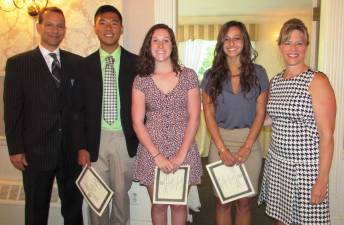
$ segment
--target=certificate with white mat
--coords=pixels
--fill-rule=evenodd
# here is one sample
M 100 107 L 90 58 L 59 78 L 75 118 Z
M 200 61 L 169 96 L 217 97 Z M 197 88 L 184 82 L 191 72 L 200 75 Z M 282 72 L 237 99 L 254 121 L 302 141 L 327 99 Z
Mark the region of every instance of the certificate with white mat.
M 242 164 L 231 166 L 226 166 L 221 160 L 216 162 L 206 165 L 206 167 L 217 194 L 223 204 L 245 197 L 253 195 L 255 192 L 245 167 L 244 164 Z
M 113 192 L 93 168 L 85 166 L 76 181 L 76 184 L 88 204 L 97 215 L 101 216 L 108 204 L 112 197 Z
M 153 204 L 164 204 L 187 205 L 187 199 L 188 187 L 190 167 L 189 165 L 181 165 L 177 171 L 169 173 L 165 173 L 157 167 L 155 169 L 154 187 L 153 192 Z

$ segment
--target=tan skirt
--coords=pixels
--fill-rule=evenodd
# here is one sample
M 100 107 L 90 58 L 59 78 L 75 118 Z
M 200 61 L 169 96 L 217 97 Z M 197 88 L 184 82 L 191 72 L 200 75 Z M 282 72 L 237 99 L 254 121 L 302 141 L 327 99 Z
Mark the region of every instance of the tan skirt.
M 260 144 L 258 138 L 254 144 L 251 151 L 249 157 L 244 164 L 253 186 L 254 190 L 255 190 L 255 194 L 249 197 L 254 196 L 258 194 L 258 185 L 262 164 L 262 154 Z M 249 132 L 249 128 L 235 129 L 225 129 L 219 128 L 220 134 L 223 140 L 225 145 L 232 153 L 236 153 L 243 144 L 244 144 Z M 215 145 L 212 140 L 211 144 L 208 159 L 210 163 L 221 160 L 219 156 L 218 151 Z

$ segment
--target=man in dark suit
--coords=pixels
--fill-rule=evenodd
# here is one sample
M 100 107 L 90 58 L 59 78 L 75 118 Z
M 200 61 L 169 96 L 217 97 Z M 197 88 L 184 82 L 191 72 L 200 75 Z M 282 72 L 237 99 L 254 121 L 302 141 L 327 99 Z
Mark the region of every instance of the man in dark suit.
M 25 194 L 25 225 L 46 225 L 48 221 L 48 215 L 54 178 L 56 178 L 61 202 L 61 212 L 64 218 L 64 225 L 82 225 L 82 197 L 75 184 L 75 180 L 82 168 L 77 164 L 77 151 L 72 149 L 71 130 L 70 123 L 72 119 L 71 105 L 72 101 L 72 86 L 77 65 L 81 57 L 58 48 L 65 35 L 65 20 L 62 10 L 56 7 L 47 7 L 40 14 L 36 29 L 40 35 L 40 45 L 35 49 L 12 57 L 7 60 L 4 88 L 4 108 L 5 130 L 11 163 L 18 169 L 22 171 Z
M 100 42 L 100 49 L 95 52 L 86 58 L 82 64 L 83 72 L 80 77 L 81 83 L 81 99 L 78 100 L 80 113 L 74 116 L 77 130 L 75 132 L 76 142 L 79 147 L 79 155 L 78 160 L 80 165 L 91 165 L 99 174 L 114 192 L 114 196 L 112 200 L 112 211 L 106 210 L 101 217 L 90 211 L 92 225 L 129 225 L 129 205 L 130 207 L 128 192 L 131 186 L 132 180 L 134 157 L 136 154 L 138 142 L 135 133 L 132 128 L 131 111 L 131 93 L 132 85 L 135 75 L 135 67 L 137 56 L 129 52 L 120 46 L 118 42 L 123 31 L 121 14 L 115 7 L 108 5 L 103 5 L 96 10 L 94 21 L 95 21 L 94 30 Z

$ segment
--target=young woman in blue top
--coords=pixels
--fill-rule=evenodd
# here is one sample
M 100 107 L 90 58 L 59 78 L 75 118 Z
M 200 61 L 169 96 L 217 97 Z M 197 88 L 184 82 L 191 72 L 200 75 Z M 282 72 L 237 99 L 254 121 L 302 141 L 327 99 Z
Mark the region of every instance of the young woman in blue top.
M 212 162 L 222 160 L 226 166 L 232 166 L 236 164 L 244 163 L 256 193 L 257 193 L 258 181 L 261 168 L 262 156 L 257 138 L 263 124 L 266 112 L 266 106 L 268 87 L 268 79 L 264 68 L 253 63 L 257 55 L 256 51 L 252 47 L 248 33 L 243 23 L 235 21 L 231 21 L 224 24 L 219 33 L 215 50 L 215 57 L 211 68 L 207 72 L 202 84 L 203 94 L 202 92 L 203 105 L 206 123 L 212 139 L 212 145 L 209 154 L 209 161 Z M 235 224 L 246 225 L 251 225 L 251 196 L 235 200 L 236 208 Z M 217 197 L 216 206 L 216 221 L 217 225 L 232 225 L 231 212 L 231 203 L 222 204 Z

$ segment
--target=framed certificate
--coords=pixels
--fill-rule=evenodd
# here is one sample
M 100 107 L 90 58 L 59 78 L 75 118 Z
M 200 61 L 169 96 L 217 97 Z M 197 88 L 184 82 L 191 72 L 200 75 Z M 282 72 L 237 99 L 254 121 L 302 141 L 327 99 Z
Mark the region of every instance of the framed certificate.
M 154 187 L 153 192 L 153 204 L 164 204 L 187 205 L 187 198 L 188 188 L 190 165 L 182 165 L 176 172 L 172 173 L 165 173 L 157 167 L 155 169 Z
M 248 175 L 245 168 L 244 164 L 235 165 L 230 167 L 225 165 L 221 160 L 210 164 L 209 163 L 206 167 L 217 194 L 222 203 L 227 203 L 235 200 L 241 198 L 251 196 L 255 194 L 252 184 Z
M 94 212 L 101 216 L 108 204 L 112 197 L 113 192 L 107 185 L 93 168 L 85 166 L 76 181 L 76 184 L 85 199 Z

